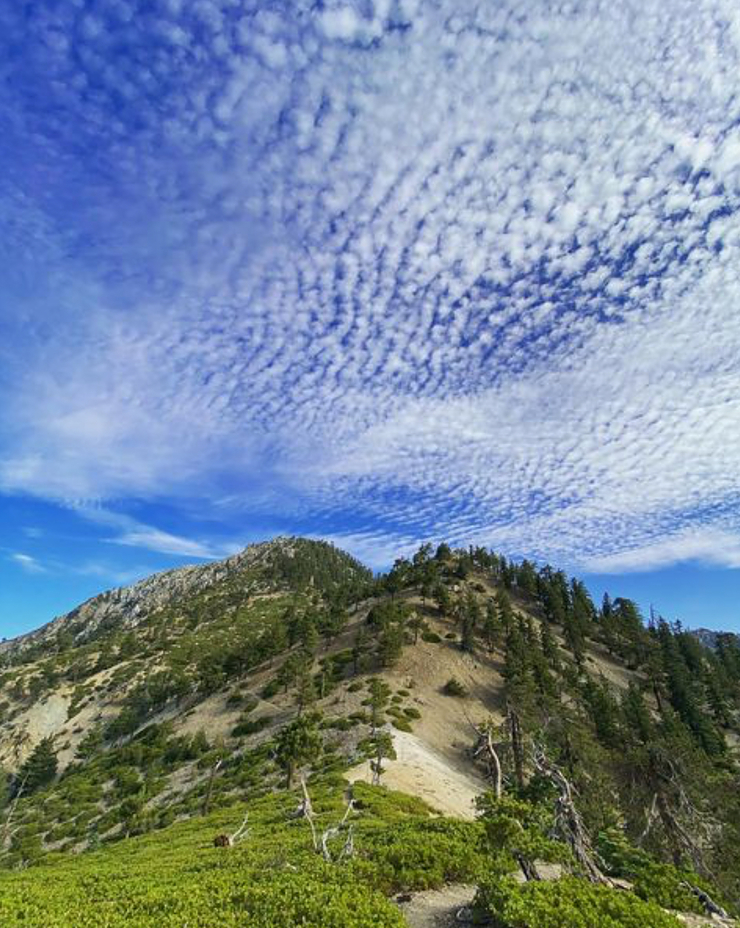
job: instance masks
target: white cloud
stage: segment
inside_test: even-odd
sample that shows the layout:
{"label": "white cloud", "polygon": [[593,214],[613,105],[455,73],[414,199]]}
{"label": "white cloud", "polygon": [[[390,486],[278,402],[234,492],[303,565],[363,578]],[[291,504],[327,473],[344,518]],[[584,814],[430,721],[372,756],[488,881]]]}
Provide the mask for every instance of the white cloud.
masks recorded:
{"label": "white cloud", "polygon": [[189,538],[167,532],[139,521],[126,514],[113,511],[104,507],[83,505],[75,507],[76,514],[98,525],[116,530],[116,535],[103,539],[108,543],[139,548],[165,554],[187,557],[207,559],[216,559],[226,557],[237,552],[244,546],[238,542],[216,544],[206,541]]}
{"label": "white cloud", "polygon": [[205,543],[185,538],[148,527],[142,527],[135,530],[123,532],[120,536],[108,540],[116,544],[141,548],[162,553],[188,557],[204,558],[208,559],[222,557],[235,552],[230,548],[224,551]]}
{"label": "white cloud", "polygon": [[647,571],[679,563],[693,561],[711,565],[736,569],[740,567],[740,536],[725,531],[708,528],[684,532],[641,547],[623,550],[604,556],[587,559],[583,565],[589,571],[599,573],[618,573]]}
{"label": "white cloud", "polygon": [[[457,2],[406,2],[330,3],[306,16],[263,10],[251,17],[223,3],[199,4],[195,26],[186,4],[163,6],[156,24],[134,17],[126,40],[140,51],[151,28],[172,41],[148,55],[105,55],[115,24],[107,12],[76,32],[44,16],[17,27],[68,32],[68,43],[51,43],[47,62],[52,111],[37,124],[33,102],[1,90],[4,112],[19,112],[18,143],[35,145],[29,164],[65,166],[27,179],[52,178],[36,204],[8,182],[0,194],[13,225],[6,291],[21,309],[12,352],[0,348],[14,400],[3,395],[0,488],[64,500],[191,496],[205,502],[238,497],[252,512],[278,511],[363,526],[341,536],[374,563],[426,537],[471,541],[587,564],[634,549],[670,552],[740,532],[736,479],[740,469],[740,238],[736,108],[740,15],[730,0],[678,0],[668,15],[661,0],[606,5],[593,0],[556,12],[548,4]],[[173,554],[213,557],[222,548],[137,524],[117,524],[114,541]],[[74,211],[52,180],[62,173],[81,203]],[[88,140],[93,162],[74,156]]]}
{"label": "white cloud", "polygon": [[10,557],[12,561],[19,565],[23,570],[29,573],[36,574],[45,572],[45,569],[41,563],[35,558],[29,555],[22,553],[13,553]]}

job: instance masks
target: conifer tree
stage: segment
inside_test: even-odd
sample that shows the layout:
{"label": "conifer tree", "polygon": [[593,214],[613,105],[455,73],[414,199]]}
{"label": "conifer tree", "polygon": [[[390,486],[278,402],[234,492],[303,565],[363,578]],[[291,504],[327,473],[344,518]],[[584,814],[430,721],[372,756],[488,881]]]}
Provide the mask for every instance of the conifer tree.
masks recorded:
{"label": "conifer tree", "polygon": [[483,626],[483,635],[487,649],[491,652],[497,647],[501,639],[502,627],[495,599],[489,599],[486,604]]}
{"label": "conifer tree", "polygon": [[18,777],[19,782],[25,783],[25,793],[31,793],[51,783],[55,778],[57,771],[57,757],[53,745],[52,737],[46,737],[38,743],[20,769]]}
{"label": "conifer tree", "polygon": [[512,626],[514,615],[510,598],[505,589],[499,589],[496,594],[496,604],[499,618],[505,634],[508,634]]}
{"label": "conifer tree", "polygon": [[311,762],[317,758],[321,751],[322,745],[321,736],[317,727],[317,716],[309,714],[301,716],[281,730],[278,734],[276,741],[276,759],[286,773],[286,785],[288,789],[292,788],[295,772],[298,767]]}

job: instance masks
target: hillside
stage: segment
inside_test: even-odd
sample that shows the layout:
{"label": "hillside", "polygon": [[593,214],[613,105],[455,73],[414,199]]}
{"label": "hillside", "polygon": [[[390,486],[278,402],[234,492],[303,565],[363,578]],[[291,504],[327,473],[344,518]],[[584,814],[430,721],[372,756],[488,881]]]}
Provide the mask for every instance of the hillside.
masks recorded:
{"label": "hillside", "polygon": [[[285,538],[252,547],[223,562],[168,572],[95,598],[32,634],[5,644],[2,653],[0,763],[6,772],[1,825],[3,923],[35,925],[203,925],[220,924],[289,925],[301,922],[275,920],[266,899],[292,898],[309,925],[403,924],[388,895],[457,883],[472,885],[451,898],[467,898],[504,927],[549,928],[550,909],[563,909],[558,893],[615,916],[588,925],[678,924],[668,910],[692,911],[695,925],[714,907],[730,911],[740,902],[740,807],[737,746],[740,729],[740,649],[728,639],[714,651],[662,621],[647,629],[633,603],[620,598],[594,606],[582,584],[549,567],[516,564],[483,549],[421,551],[377,578],[350,556],[323,542]],[[331,841],[345,840],[350,821],[354,844],[347,853],[314,853],[311,833],[340,823],[351,782],[356,801]],[[249,836],[233,848],[212,848],[215,834],[235,832],[247,811]],[[318,818],[285,816],[299,801],[301,777],[308,784]],[[406,904],[410,925],[424,919],[424,896]],[[331,900],[319,905],[315,880],[338,886]],[[87,905],[80,894],[92,879],[101,895]],[[260,889],[247,906],[246,874]],[[198,886],[186,915],[180,898]],[[54,867],[54,893],[42,876]],[[282,862],[275,873],[268,862],[277,854]],[[533,878],[554,871],[555,882]],[[348,920],[353,910],[375,913]]]}

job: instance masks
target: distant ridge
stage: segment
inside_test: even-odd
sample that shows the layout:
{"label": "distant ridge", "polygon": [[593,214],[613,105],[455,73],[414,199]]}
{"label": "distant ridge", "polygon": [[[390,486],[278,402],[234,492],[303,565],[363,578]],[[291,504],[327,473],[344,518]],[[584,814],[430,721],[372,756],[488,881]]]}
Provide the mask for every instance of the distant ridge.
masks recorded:
{"label": "distant ridge", "polygon": [[728,636],[736,641],[740,642],[740,635],[730,632],[717,631],[704,628],[699,628],[690,632],[695,637],[705,646],[713,650],[717,650],[718,642],[720,636]]}

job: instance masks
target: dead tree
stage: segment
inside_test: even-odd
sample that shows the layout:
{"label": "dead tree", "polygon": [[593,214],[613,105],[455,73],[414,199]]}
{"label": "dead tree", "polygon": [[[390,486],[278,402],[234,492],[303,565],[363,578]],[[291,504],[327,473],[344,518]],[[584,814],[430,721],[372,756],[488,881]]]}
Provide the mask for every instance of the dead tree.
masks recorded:
{"label": "dead tree", "polygon": [[493,741],[491,722],[481,727],[477,726],[468,719],[470,724],[477,736],[477,743],[473,753],[474,760],[485,756],[488,768],[488,774],[496,799],[501,799],[503,787],[502,765]]}
{"label": "dead tree", "polygon": [[3,831],[2,839],[0,843],[0,848],[4,849],[7,845],[10,835],[10,829],[15,811],[18,803],[25,789],[28,778],[28,773],[22,780],[10,806],[8,812],[4,826]]}
{"label": "dead tree", "polygon": [[[328,827],[319,835],[317,830],[314,810],[303,776],[301,782],[303,796],[293,816],[305,818],[308,822],[311,833],[314,850],[322,856],[328,862],[338,862],[352,856],[354,852],[354,825],[347,826],[347,821],[350,815],[354,810],[354,799],[349,795],[346,809],[341,820],[337,825]],[[335,858],[328,843],[338,835],[346,828],[347,834],[344,845]]]}
{"label": "dead tree", "polygon": [[201,814],[205,816],[209,812],[215,776],[221,767],[223,762],[221,758],[215,763],[210,772],[209,778]]}
{"label": "dead tree", "polygon": [[707,869],[698,839],[705,837],[708,827],[707,822],[692,803],[683,786],[675,764],[672,759],[661,752],[652,751],[647,765],[646,778],[652,793],[652,800],[646,816],[646,825],[638,840],[638,845],[644,843],[658,820],[661,824],[668,840],[675,865],[681,867],[686,857],[698,872],[711,876]]}
{"label": "dead tree", "polygon": [[540,881],[541,877],[536,867],[535,862],[520,852],[514,850],[513,855],[517,862],[524,877],[527,882],[536,881]]}
{"label": "dead tree", "polygon": [[249,814],[248,811],[239,827],[232,835],[224,834],[220,834],[215,837],[213,842],[215,847],[231,847],[248,837],[249,832],[247,827]]}
{"label": "dead tree", "polygon": [[511,702],[507,702],[506,728],[508,732],[510,740],[514,764],[514,771],[517,788],[521,791],[525,785],[525,779],[524,740],[519,716]]}
{"label": "dead tree", "polygon": [[555,830],[571,849],[576,860],[590,882],[610,885],[610,880],[604,875],[597,862],[597,856],[593,849],[590,838],[575,804],[573,786],[558,767],[547,759],[544,749],[539,745],[535,745],[533,752],[534,766],[538,773],[553,784],[558,789],[555,811]]}
{"label": "dead tree", "polygon": [[728,913],[720,906],[704,891],[687,881],[682,881],[681,885],[696,897],[708,915],[713,918],[715,916],[721,919],[729,919]]}

